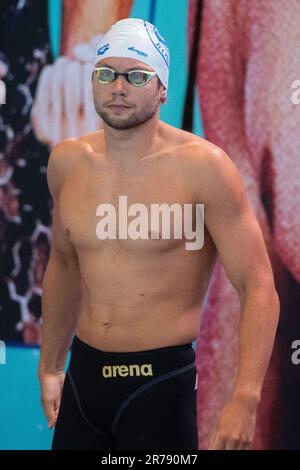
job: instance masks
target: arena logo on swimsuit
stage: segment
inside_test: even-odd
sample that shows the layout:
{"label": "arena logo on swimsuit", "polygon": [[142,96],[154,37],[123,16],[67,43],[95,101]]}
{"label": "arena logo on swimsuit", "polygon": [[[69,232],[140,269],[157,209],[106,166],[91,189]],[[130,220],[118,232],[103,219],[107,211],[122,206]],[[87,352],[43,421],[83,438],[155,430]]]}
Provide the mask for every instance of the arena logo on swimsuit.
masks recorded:
{"label": "arena logo on swimsuit", "polygon": [[110,365],[102,367],[102,374],[104,378],[120,377],[135,376],[141,376],[139,375],[148,376],[153,376],[152,364],[144,364],[140,365],[132,364],[128,366],[124,365]]}
{"label": "arena logo on swimsuit", "polygon": [[[186,239],[195,241],[189,243],[185,242],[185,249],[190,250],[200,250],[204,245],[204,204],[183,204],[175,203],[170,205],[166,203],[158,204],[154,203],[150,205],[150,214],[148,214],[148,206],[142,203],[135,203],[127,207],[127,195],[120,195],[118,212],[112,203],[101,203],[96,209],[96,215],[104,217],[97,223],[96,230],[96,237],[101,240],[117,238],[117,212],[119,224],[118,239],[130,239],[134,240],[143,239],[171,239],[171,214],[173,214],[174,226],[174,239],[183,239],[183,232]],[[135,217],[136,217],[128,223],[128,217]],[[149,238],[149,219],[151,228]],[[196,230],[193,230],[194,226],[194,218]]]}

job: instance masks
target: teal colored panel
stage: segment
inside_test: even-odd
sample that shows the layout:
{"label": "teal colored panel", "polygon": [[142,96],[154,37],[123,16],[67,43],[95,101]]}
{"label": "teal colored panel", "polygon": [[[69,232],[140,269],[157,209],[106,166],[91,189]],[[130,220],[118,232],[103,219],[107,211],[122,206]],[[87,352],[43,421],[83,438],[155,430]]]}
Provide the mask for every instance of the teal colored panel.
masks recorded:
{"label": "teal colored panel", "polygon": [[[154,7],[153,22],[167,42],[170,52],[170,68],[168,98],[168,103],[160,107],[160,119],[178,128],[182,127],[183,111],[187,84],[188,70],[187,41],[187,28],[188,10],[189,0],[176,0],[176,2],[161,0],[157,0],[153,3]],[[151,7],[151,1],[135,0],[130,16],[140,18],[149,19]],[[194,117],[194,126],[193,133],[203,136],[198,94],[196,89],[193,115]]]}
{"label": "teal colored panel", "polygon": [[58,57],[60,48],[61,27],[62,15],[62,0],[48,0],[48,23],[50,39],[50,43],[53,59],[54,61]]}
{"label": "teal colored panel", "polygon": [[51,445],[53,430],[48,430],[47,422],[41,405],[40,396],[40,387],[38,379],[38,364],[40,352],[40,348],[14,347],[6,347],[6,365],[0,365],[0,382],[1,386],[0,397],[0,414],[1,418],[0,423],[0,450],[39,450],[50,449]]}
{"label": "teal colored panel", "polygon": [[132,18],[139,18],[144,19],[149,21],[149,17],[151,8],[151,0],[135,0],[132,7],[130,14],[131,19]]}
{"label": "teal colored panel", "polygon": [[195,87],[195,94],[193,110],[193,124],[194,122],[193,133],[194,133],[202,137],[204,137],[204,133],[202,123],[200,107],[200,102],[199,95],[197,87]]}

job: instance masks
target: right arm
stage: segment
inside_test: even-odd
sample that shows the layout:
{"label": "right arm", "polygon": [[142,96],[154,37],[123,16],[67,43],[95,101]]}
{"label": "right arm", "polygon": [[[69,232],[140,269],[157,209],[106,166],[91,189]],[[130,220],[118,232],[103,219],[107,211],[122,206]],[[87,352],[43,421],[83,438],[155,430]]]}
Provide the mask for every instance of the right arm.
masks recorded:
{"label": "right arm", "polygon": [[69,348],[75,332],[81,299],[81,282],[79,266],[76,250],[64,232],[59,211],[58,199],[66,164],[65,163],[68,144],[61,143],[53,148],[48,162],[47,175],[49,189],[53,200],[52,225],[52,238],[50,255],[43,282],[42,311],[42,338],[39,368],[39,376],[42,392],[42,402],[50,428],[55,424],[59,408],[62,387],[64,380],[64,368]]}
{"label": "right arm", "polygon": [[132,6],[133,0],[87,0],[83,2],[80,0],[63,0],[62,28],[60,55],[71,55],[73,47],[80,44],[89,42],[93,37],[106,32],[112,24],[121,19],[129,16]]}

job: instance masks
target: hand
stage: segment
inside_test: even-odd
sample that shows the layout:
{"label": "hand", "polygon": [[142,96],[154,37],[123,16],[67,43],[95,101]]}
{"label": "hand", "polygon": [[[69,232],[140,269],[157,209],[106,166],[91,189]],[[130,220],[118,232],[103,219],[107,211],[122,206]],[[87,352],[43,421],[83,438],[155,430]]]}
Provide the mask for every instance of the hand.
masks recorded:
{"label": "hand", "polygon": [[254,407],[247,402],[247,400],[241,400],[233,397],[222,410],[218,423],[209,441],[208,450],[250,450],[252,446],[255,431],[256,415],[256,406]]}
{"label": "hand", "polygon": [[54,427],[56,423],[58,415],[61,399],[62,390],[65,378],[65,373],[61,371],[55,374],[51,373],[44,373],[40,375],[41,393],[41,398],[42,404],[48,423],[48,428],[50,429]]}
{"label": "hand", "polygon": [[36,93],[33,106],[31,112],[31,121],[34,132],[37,138],[42,142],[51,146],[66,138],[76,137],[102,128],[102,121],[95,111],[92,90],[93,52],[94,42],[93,39],[90,43],[80,44],[74,47],[68,56],[61,56],[51,65],[46,65],[40,74]]}

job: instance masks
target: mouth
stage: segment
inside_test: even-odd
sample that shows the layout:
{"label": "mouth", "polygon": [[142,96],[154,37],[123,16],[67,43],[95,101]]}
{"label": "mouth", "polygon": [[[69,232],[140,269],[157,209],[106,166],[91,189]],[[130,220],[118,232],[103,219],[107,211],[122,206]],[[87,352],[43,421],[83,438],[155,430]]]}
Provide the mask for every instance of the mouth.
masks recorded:
{"label": "mouth", "polygon": [[130,109],[130,107],[122,105],[109,105],[111,106],[107,106],[111,109],[116,112],[123,112],[128,109]]}

